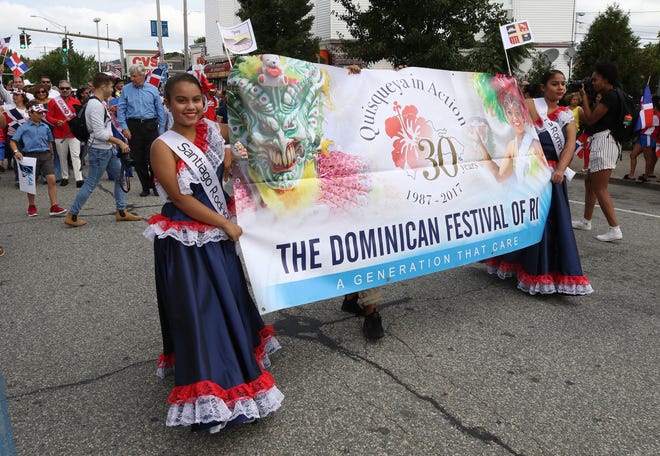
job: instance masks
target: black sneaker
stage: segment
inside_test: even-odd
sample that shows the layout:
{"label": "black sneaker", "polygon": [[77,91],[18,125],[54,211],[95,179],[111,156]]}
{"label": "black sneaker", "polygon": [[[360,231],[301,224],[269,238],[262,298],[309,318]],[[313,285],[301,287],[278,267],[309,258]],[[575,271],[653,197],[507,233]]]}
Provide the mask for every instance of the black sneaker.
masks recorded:
{"label": "black sneaker", "polygon": [[356,293],[353,298],[349,298],[345,295],[341,308],[341,310],[345,312],[360,316],[364,316],[364,310],[358,303],[358,294]]}
{"label": "black sneaker", "polygon": [[382,320],[377,310],[364,317],[363,332],[366,338],[370,340],[376,340],[382,338],[384,335],[384,330],[382,324]]}
{"label": "black sneaker", "polygon": [[62,186],[63,187],[68,185],[68,179],[63,178],[63,179],[60,180],[60,186]]}

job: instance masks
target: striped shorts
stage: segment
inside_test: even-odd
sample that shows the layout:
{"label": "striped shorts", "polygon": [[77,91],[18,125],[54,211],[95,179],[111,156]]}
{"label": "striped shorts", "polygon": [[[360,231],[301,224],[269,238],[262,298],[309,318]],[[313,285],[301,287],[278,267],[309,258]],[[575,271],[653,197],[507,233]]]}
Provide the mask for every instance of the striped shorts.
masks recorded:
{"label": "striped shorts", "polygon": [[589,172],[596,172],[609,169],[615,169],[616,165],[621,153],[621,146],[613,137],[610,133],[610,130],[606,130],[593,134],[590,139],[590,153]]}

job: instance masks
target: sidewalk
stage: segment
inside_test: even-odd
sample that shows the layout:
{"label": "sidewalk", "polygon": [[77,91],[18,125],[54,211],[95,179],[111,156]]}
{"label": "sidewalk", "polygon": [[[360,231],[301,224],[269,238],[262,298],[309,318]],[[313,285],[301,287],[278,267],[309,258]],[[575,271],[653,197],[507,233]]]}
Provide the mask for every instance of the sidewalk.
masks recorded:
{"label": "sidewalk", "polygon": [[[653,174],[659,178],[651,178],[648,182],[642,183],[635,180],[624,180],[623,178],[630,170],[630,156],[631,150],[623,150],[622,156],[622,160],[618,162],[616,168],[613,172],[610,180],[611,184],[634,186],[642,188],[647,188],[656,190],[660,190],[660,182],[657,181],[660,177],[660,165],[657,163]],[[571,163],[570,167],[577,173],[575,178],[584,179],[585,174],[580,172],[583,167],[583,160],[576,156]],[[635,179],[644,173],[645,165],[645,161],[643,155],[639,155],[635,175]]]}

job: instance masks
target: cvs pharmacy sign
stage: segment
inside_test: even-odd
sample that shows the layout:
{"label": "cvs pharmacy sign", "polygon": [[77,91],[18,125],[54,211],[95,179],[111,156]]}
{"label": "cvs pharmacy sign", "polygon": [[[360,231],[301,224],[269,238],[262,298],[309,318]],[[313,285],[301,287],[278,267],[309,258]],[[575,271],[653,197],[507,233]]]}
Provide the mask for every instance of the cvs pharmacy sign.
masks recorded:
{"label": "cvs pharmacy sign", "polygon": [[158,67],[158,58],[153,55],[158,51],[150,50],[126,50],[126,58],[127,66],[129,67],[132,65],[142,65],[148,70],[154,69]]}

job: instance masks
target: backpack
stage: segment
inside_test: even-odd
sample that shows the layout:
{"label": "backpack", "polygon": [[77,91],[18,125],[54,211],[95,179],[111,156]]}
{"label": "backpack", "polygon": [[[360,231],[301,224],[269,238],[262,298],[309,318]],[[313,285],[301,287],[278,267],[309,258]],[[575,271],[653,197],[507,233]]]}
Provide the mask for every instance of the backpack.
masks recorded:
{"label": "backpack", "polygon": [[[72,134],[81,142],[88,142],[90,135],[86,122],[85,113],[87,105],[91,99],[99,99],[91,95],[88,100],[84,104],[75,106],[76,113],[74,117],[67,121]],[[105,114],[107,117],[107,109]]]}
{"label": "backpack", "polygon": [[619,113],[615,126],[611,132],[616,141],[620,143],[629,142],[633,139],[636,124],[639,116],[640,108],[639,103],[636,103],[632,96],[631,96],[619,88],[615,88],[619,101],[620,106]]}

